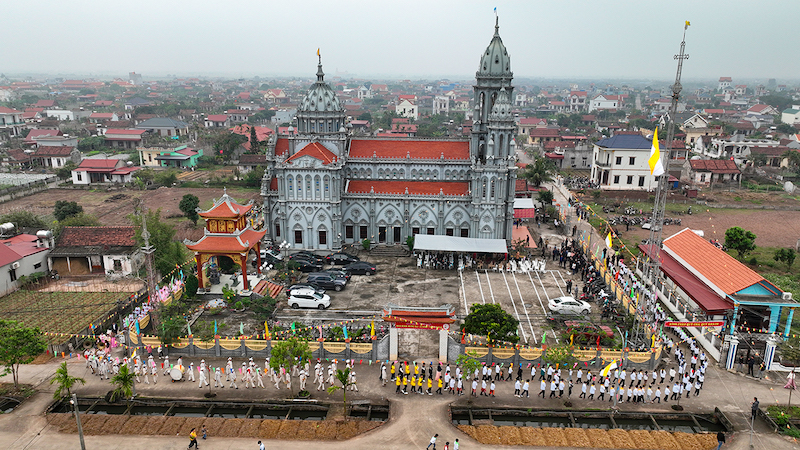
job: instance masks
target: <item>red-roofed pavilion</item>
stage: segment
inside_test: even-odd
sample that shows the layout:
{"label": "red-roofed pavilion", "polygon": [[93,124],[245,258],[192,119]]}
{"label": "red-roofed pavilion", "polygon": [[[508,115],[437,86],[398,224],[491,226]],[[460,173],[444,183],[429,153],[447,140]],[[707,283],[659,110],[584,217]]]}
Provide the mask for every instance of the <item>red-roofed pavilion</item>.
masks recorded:
{"label": "red-roofed pavilion", "polygon": [[252,202],[245,205],[240,204],[226,193],[208,210],[198,214],[206,220],[203,238],[193,243],[187,244],[187,248],[194,252],[198,271],[199,288],[205,288],[205,274],[202,266],[213,257],[220,256],[226,256],[239,263],[242,269],[243,287],[245,291],[249,291],[249,283],[247,277],[247,256],[251,250],[255,250],[258,274],[261,274],[260,244],[267,230],[258,231],[251,228],[250,221],[247,216],[252,210]]}

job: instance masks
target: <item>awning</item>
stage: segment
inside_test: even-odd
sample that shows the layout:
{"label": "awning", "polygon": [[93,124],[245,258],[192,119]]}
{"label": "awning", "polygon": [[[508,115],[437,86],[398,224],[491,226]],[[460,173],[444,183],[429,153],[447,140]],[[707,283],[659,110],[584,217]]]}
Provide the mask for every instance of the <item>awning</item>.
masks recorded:
{"label": "awning", "polygon": [[416,234],[414,237],[414,250],[448,251],[470,253],[507,253],[507,245],[505,239],[487,239],[469,238],[441,235],[430,235]]}
{"label": "awning", "polygon": [[514,218],[516,219],[527,218],[535,218],[535,209],[531,208],[529,209],[514,209]]}
{"label": "awning", "polygon": [[515,198],[514,201],[514,209],[524,209],[535,208],[533,199],[531,198]]}

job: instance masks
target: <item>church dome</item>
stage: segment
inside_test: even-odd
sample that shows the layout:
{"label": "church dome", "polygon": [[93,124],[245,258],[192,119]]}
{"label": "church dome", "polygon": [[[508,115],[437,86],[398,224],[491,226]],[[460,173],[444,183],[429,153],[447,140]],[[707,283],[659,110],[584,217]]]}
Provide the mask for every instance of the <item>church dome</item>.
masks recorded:
{"label": "church dome", "polygon": [[321,63],[318,65],[317,80],[308,91],[300,103],[299,107],[299,111],[306,112],[341,112],[343,109],[333,89],[328,84],[324,82],[324,75]]}
{"label": "church dome", "polygon": [[511,112],[512,105],[508,93],[504,86],[500,91],[490,113],[489,120],[508,120],[512,117]]}
{"label": "church dome", "polygon": [[495,34],[482,56],[478,72],[478,76],[484,76],[505,77],[512,78],[512,73],[510,67],[510,57],[499,35],[499,24],[496,18]]}

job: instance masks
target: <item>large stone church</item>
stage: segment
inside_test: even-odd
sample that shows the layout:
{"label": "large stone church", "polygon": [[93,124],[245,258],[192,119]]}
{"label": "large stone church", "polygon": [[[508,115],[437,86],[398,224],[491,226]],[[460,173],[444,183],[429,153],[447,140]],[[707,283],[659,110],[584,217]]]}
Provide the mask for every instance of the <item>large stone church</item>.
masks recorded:
{"label": "large stone church", "polygon": [[297,249],[339,249],[344,244],[370,239],[373,243],[400,244],[414,234],[442,235],[474,238],[511,239],[516,175],[516,158],[513,140],[516,126],[511,111],[513,92],[510,57],[499,35],[499,27],[496,22],[494,35],[481,57],[474,87],[474,124],[469,139],[379,138],[354,138],[348,133],[345,109],[332,88],[325,82],[321,61],[318,66],[317,79],[298,106],[296,134],[272,136],[267,149],[267,164],[261,190],[268,239],[287,242]]}

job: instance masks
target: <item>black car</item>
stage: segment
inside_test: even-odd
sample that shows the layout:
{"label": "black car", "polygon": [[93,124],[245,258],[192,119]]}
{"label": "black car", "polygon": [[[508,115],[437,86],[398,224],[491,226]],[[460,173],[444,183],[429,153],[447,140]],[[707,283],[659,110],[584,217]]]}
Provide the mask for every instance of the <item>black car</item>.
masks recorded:
{"label": "black car", "polygon": [[287,296],[289,296],[291,291],[297,289],[310,289],[314,290],[317,294],[324,294],[326,290],[319,286],[315,283],[298,283],[287,287],[286,292]]}
{"label": "black car", "polygon": [[298,264],[298,270],[305,273],[316,272],[320,271],[324,267],[320,264],[316,264],[310,261],[302,259],[296,259],[292,261]]}
{"label": "black car", "polygon": [[355,274],[373,275],[377,272],[377,268],[375,264],[364,261],[359,261],[346,265],[344,268],[348,273]]}
{"label": "black car", "polygon": [[291,260],[302,260],[309,261],[315,264],[322,265],[326,264],[326,260],[323,258],[310,252],[304,251],[292,254],[289,258]]}
{"label": "black car", "polygon": [[329,269],[325,270],[322,270],[321,273],[328,273],[338,278],[340,278],[344,279],[347,281],[351,280],[350,279],[352,274],[349,272],[345,270],[341,269]]}
{"label": "black car", "polygon": [[334,253],[327,256],[326,259],[327,263],[333,265],[345,265],[359,261],[358,257],[345,253]]}

